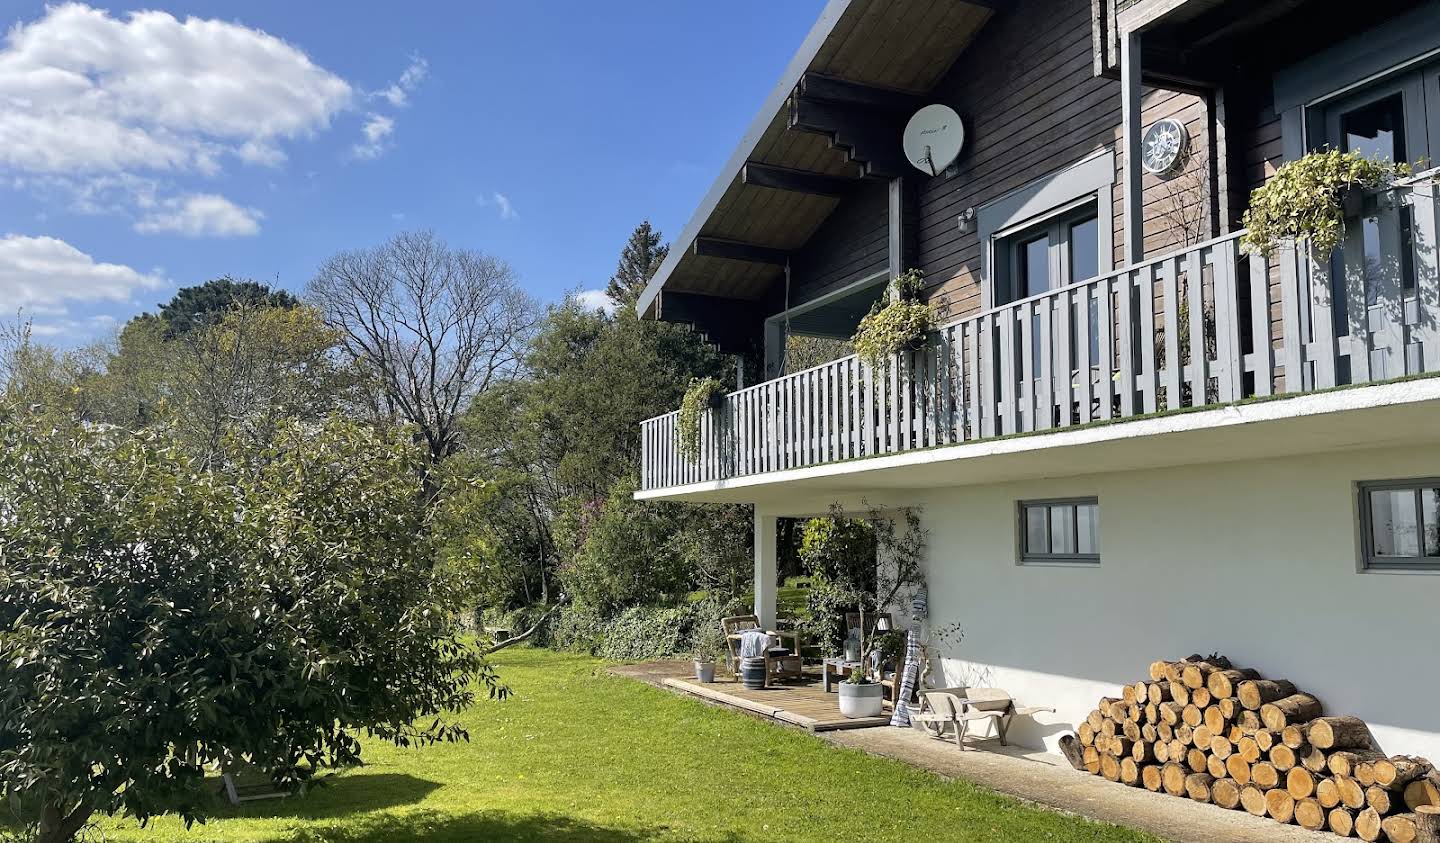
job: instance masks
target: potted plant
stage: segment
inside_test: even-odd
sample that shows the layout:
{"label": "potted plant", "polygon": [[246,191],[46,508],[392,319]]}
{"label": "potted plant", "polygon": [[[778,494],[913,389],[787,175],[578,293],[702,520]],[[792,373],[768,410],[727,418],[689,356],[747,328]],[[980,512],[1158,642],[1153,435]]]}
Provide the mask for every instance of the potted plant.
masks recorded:
{"label": "potted plant", "polygon": [[704,683],[713,683],[715,676],[716,662],[723,654],[721,639],[715,634],[706,633],[697,635],[692,651],[696,681]]}
{"label": "potted plant", "polygon": [[683,397],[677,419],[677,448],[681,456],[692,462],[699,458],[701,447],[701,421],[705,414],[723,407],[726,394],[725,386],[714,377],[693,378]]}
{"label": "potted plant", "polygon": [[883,689],[881,685],[869,678],[863,670],[857,667],[852,670],[848,678],[838,685],[839,708],[842,715],[848,718],[876,717],[881,715],[883,710]]}
{"label": "potted plant", "polygon": [[1240,244],[1246,252],[1269,257],[1279,243],[1307,241],[1316,256],[1328,256],[1344,239],[1346,218],[1358,216],[1365,191],[1382,189],[1413,173],[1410,165],[1333,149],[1327,149],[1308,154],[1279,168],[1272,178],[1252,193],[1250,208],[1243,215],[1247,231]]}
{"label": "potted plant", "polygon": [[918,270],[913,269],[891,281],[884,299],[875,303],[868,314],[863,318],[852,340],[857,356],[872,367],[881,365],[898,352],[917,349],[924,341],[928,333],[936,327],[938,315],[934,307],[917,299],[923,288],[923,274]]}

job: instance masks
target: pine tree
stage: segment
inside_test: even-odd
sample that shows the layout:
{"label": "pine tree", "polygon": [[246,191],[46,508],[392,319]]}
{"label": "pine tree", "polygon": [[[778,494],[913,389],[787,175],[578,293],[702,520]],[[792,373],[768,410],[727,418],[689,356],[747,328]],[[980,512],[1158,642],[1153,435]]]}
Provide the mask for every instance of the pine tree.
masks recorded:
{"label": "pine tree", "polygon": [[616,272],[610,279],[605,289],[606,295],[620,307],[633,307],[641,293],[668,254],[669,245],[662,242],[662,235],[654,229],[647,218],[634,230],[622,252]]}

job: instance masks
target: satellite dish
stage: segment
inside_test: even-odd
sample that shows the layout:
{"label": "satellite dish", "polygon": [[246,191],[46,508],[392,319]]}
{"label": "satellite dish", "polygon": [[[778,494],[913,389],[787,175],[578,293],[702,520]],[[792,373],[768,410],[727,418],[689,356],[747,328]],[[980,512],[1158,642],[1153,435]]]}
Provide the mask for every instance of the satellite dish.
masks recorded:
{"label": "satellite dish", "polygon": [[964,145],[965,129],[959,116],[951,107],[940,104],[931,104],[922,108],[913,115],[907,124],[903,137],[903,148],[907,158],[917,168],[931,176],[939,175],[957,159]]}

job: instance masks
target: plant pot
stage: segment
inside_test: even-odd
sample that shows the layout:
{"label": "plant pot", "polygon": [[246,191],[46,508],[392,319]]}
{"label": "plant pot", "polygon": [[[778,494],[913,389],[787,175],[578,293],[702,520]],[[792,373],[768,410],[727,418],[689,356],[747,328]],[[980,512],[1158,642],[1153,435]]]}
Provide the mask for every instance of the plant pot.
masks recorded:
{"label": "plant pot", "polygon": [[1350,185],[1343,188],[1339,191],[1338,200],[1345,218],[1349,220],[1360,217],[1363,213],[1365,197],[1365,190],[1357,185]]}
{"label": "plant pot", "polygon": [[866,683],[860,684],[841,682],[838,686],[838,696],[839,708],[842,715],[850,719],[881,716],[883,709],[883,687],[877,683]]}
{"label": "plant pot", "polygon": [[703,683],[713,683],[715,674],[715,663],[706,661],[695,660],[694,664],[696,680]]}

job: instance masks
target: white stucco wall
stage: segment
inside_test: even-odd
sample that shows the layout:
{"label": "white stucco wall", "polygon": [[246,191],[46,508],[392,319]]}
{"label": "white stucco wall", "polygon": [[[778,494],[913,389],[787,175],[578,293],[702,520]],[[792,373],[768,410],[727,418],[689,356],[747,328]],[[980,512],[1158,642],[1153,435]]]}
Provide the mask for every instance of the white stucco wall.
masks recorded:
{"label": "white stucco wall", "polygon": [[[1003,686],[1024,705],[1056,706],[1057,714],[1017,723],[1010,736],[1021,744],[1050,749],[1106,695],[1118,696],[1119,685],[1145,678],[1151,660],[1218,651],[1270,678],[1286,678],[1321,699],[1329,713],[1352,713],[1367,720],[1385,752],[1440,756],[1440,575],[1357,573],[1356,481],[1440,475],[1440,446],[1353,452],[931,490],[916,493],[929,534],[928,574],[932,625],[961,621],[965,641],[942,662],[947,683]],[[1015,507],[1019,499],[1098,495],[1101,509],[1101,565],[1091,568],[1017,566]]]}

